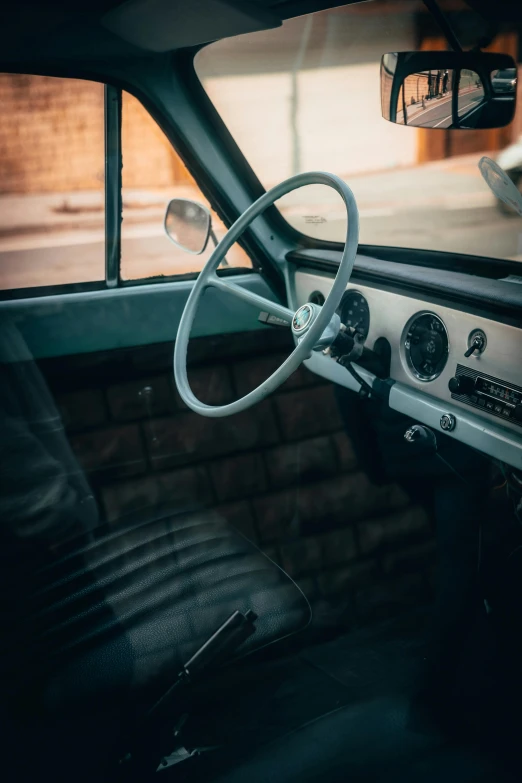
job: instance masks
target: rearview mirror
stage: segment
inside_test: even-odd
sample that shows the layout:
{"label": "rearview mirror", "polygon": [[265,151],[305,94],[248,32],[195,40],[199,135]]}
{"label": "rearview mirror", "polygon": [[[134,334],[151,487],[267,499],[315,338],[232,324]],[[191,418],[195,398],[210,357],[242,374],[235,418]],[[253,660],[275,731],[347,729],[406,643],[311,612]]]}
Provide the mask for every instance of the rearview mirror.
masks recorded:
{"label": "rearview mirror", "polygon": [[180,248],[192,254],[200,255],[206,248],[211,230],[211,215],[209,210],[204,206],[192,200],[177,198],[170,201],[165,214],[164,227],[168,237]]}
{"label": "rearview mirror", "polygon": [[455,129],[479,129],[503,127],[513,120],[516,103],[517,70],[514,60],[508,55],[477,52],[396,52],[383,55],[381,62],[381,98],[382,114],[385,119],[398,124],[422,128]]}

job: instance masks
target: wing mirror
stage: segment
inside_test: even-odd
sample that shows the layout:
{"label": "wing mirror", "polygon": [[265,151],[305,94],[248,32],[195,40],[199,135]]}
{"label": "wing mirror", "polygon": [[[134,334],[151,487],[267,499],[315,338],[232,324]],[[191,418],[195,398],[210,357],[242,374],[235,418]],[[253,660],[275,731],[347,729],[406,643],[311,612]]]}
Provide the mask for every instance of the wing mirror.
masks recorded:
{"label": "wing mirror", "polygon": [[212,232],[212,221],[211,214],[207,207],[189,199],[176,198],[171,200],[167,206],[164,223],[165,232],[174,244],[185,251],[197,255],[202,254],[205,250]]}
{"label": "wing mirror", "polygon": [[383,55],[381,62],[381,98],[382,116],[393,123],[420,128],[459,129],[481,129],[503,127],[512,121],[516,106],[517,69],[515,61],[508,55],[478,52],[393,52]]}

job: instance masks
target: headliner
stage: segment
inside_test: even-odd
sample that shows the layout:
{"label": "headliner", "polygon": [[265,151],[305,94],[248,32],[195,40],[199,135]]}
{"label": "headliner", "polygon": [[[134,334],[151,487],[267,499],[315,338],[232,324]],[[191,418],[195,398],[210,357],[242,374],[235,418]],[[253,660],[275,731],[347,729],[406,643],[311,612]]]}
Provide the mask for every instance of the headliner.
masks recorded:
{"label": "headliner", "polygon": [[[286,19],[319,10],[371,0],[123,0],[74,0],[68,3],[64,0],[14,0],[3,9],[0,42],[4,70],[16,70],[16,64],[24,61],[36,64],[93,61],[110,58],[133,58],[202,44],[232,35],[277,27]],[[522,0],[465,0],[484,16],[496,20],[522,21]],[[404,5],[404,0],[389,0],[395,3]]]}
{"label": "headliner", "polygon": [[[122,0],[52,0],[4,0],[0,33],[0,49],[4,63],[26,61],[34,63],[46,61],[92,59],[109,56],[120,57],[142,55],[148,52],[173,50],[205,43],[231,35],[279,26],[285,19],[326,8],[350,4],[362,0]],[[216,35],[216,20],[219,28]]]}

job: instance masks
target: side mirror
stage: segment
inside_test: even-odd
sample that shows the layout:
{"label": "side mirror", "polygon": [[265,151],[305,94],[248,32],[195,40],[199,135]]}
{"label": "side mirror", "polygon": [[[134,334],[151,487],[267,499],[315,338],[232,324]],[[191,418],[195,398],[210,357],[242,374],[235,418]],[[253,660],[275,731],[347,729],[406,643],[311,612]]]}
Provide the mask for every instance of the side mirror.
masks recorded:
{"label": "side mirror", "polygon": [[198,255],[203,253],[206,248],[211,231],[211,225],[212,221],[210,212],[207,207],[189,199],[176,198],[170,201],[166,210],[164,225],[165,231],[167,235],[175,245],[189,253]]}
{"label": "side mirror", "polygon": [[512,122],[516,106],[516,65],[513,59],[507,55],[477,52],[396,52],[383,55],[381,62],[381,98],[382,114],[385,119],[398,124],[421,128],[456,129],[480,129],[502,127]]}

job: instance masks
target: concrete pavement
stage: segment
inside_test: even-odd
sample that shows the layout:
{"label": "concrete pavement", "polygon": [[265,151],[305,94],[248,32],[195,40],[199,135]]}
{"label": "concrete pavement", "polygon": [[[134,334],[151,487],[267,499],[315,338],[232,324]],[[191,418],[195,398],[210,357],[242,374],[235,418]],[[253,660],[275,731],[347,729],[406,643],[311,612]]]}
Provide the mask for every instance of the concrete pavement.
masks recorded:
{"label": "concrete pavement", "polygon": [[[522,221],[517,217],[506,217],[497,210],[493,196],[480,176],[477,165],[479,156],[471,155],[425,165],[345,178],[354,191],[360,210],[360,242],[430,249],[518,259],[522,256]],[[0,197],[0,286],[6,288],[102,280],[104,276],[104,241],[103,206],[99,194],[55,194],[48,196]],[[125,192],[122,235],[122,277],[133,279],[198,271],[209,256],[211,247],[201,256],[189,255],[177,249],[163,234],[163,218],[166,202],[176,195],[201,197],[188,188]],[[279,205],[286,219],[301,231],[319,238],[343,241],[345,234],[346,219],[340,197],[322,185],[300,190],[284,198]],[[242,266],[249,264],[245,254],[238,248],[229,255],[229,263]],[[216,221],[218,237],[225,229]]]}

